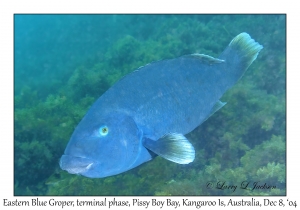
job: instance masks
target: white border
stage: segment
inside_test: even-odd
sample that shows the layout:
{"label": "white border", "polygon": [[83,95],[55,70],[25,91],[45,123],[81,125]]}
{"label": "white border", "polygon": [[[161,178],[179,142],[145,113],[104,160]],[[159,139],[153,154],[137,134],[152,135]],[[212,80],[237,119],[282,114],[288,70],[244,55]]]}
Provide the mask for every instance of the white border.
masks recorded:
{"label": "white border", "polygon": [[[81,4],[75,1],[64,1],[60,0],[44,1],[37,1],[29,0],[25,1],[7,0],[0,1],[0,25],[1,29],[0,38],[0,57],[1,61],[0,76],[0,87],[1,105],[0,109],[1,123],[1,134],[0,138],[1,142],[0,151],[1,156],[0,201],[1,210],[3,205],[3,198],[14,199],[13,194],[13,14],[16,13],[188,13],[283,13],[287,13],[287,98],[287,176],[287,197],[266,197],[274,200],[285,199],[283,200],[296,201],[300,205],[299,199],[297,200],[300,188],[298,179],[299,175],[299,133],[298,135],[299,125],[296,119],[299,119],[299,90],[300,86],[299,73],[299,12],[297,9],[297,1],[261,1],[255,0],[242,2],[240,1],[171,1],[159,1],[155,0],[147,1],[118,1],[114,0],[106,1],[81,1]],[[244,199],[251,200],[249,197],[200,197],[201,200],[216,200],[220,199],[227,201],[231,198],[238,200]],[[76,197],[55,197],[55,199],[62,200],[76,200]],[[20,199],[29,201],[32,197],[16,197]],[[264,197],[255,197],[255,199],[263,202]],[[131,199],[134,197],[118,197],[118,199]],[[138,197],[141,199],[149,200],[153,197]],[[101,207],[87,207],[83,209],[98,209]],[[41,197],[41,200],[48,200],[52,197]],[[181,200],[181,197],[169,197],[173,199]],[[93,200],[93,197],[85,197],[86,200]],[[167,199],[167,197],[156,198],[162,200]],[[54,209],[56,207],[48,207],[45,208]],[[193,200],[197,197],[189,197]],[[14,209],[18,207],[10,207],[10,209]]]}

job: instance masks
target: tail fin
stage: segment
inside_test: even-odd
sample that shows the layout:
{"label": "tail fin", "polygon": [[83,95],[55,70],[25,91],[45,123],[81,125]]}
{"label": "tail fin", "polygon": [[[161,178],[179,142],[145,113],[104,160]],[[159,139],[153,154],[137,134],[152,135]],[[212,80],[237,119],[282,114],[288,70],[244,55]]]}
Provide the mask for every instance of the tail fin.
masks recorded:
{"label": "tail fin", "polygon": [[219,59],[225,60],[226,64],[226,69],[231,72],[230,73],[235,83],[239,78],[241,78],[244,73],[251,64],[257,57],[260,51],[260,50],[264,47],[250,37],[250,35],[244,32],[238,35],[230,42],[228,46],[224,51],[219,57]]}

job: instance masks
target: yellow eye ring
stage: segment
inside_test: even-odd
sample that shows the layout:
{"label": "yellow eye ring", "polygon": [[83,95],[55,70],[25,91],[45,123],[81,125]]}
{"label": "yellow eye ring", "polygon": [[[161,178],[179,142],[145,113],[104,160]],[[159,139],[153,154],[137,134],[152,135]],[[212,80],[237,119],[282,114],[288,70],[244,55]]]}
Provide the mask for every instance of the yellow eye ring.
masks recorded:
{"label": "yellow eye ring", "polygon": [[102,126],[99,128],[99,132],[101,136],[106,136],[108,134],[109,130],[107,126]]}

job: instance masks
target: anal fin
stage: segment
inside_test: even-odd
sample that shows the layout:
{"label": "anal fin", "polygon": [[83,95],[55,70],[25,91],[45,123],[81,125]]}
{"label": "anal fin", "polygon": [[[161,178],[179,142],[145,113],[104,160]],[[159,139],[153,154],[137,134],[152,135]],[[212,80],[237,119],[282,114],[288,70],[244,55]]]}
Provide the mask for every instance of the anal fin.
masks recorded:
{"label": "anal fin", "polygon": [[219,102],[218,100],[212,108],[210,113],[204,121],[205,121],[210,117],[216,112],[220,109],[225,105],[226,105],[227,102],[221,102],[219,99]]}

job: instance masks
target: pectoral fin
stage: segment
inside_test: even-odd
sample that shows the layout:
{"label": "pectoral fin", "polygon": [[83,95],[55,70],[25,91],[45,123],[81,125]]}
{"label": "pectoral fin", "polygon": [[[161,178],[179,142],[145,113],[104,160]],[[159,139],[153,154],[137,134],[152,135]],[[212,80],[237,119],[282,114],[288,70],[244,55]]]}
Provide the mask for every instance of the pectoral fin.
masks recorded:
{"label": "pectoral fin", "polygon": [[143,139],[143,145],[148,149],[160,156],[166,159],[176,163],[183,164],[187,164],[193,161],[195,157],[195,152],[194,148],[190,142],[181,134],[175,133],[170,133],[165,135],[156,141],[146,138]]}

